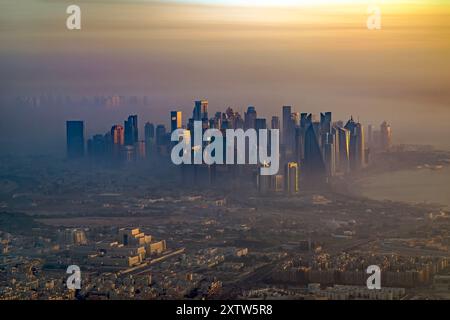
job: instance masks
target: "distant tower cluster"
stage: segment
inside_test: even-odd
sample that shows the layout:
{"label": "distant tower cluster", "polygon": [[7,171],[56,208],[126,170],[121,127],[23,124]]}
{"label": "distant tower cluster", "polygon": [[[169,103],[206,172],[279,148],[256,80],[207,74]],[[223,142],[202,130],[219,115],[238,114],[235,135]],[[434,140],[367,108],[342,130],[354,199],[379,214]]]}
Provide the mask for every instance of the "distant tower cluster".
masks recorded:
{"label": "distant tower cluster", "polygon": [[392,133],[391,126],[385,121],[383,121],[380,126],[380,130],[374,130],[374,127],[371,125],[368,126],[367,142],[370,149],[377,150],[384,152],[386,152],[390,150],[392,146]]}
{"label": "distant tower cluster", "polygon": [[[351,117],[345,124],[341,121],[333,122],[332,112],[319,113],[319,117],[312,114],[295,112],[291,106],[282,106],[281,116],[271,116],[270,123],[264,118],[259,116],[255,106],[248,106],[243,115],[229,107],[223,112],[217,112],[210,117],[208,112],[209,104],[205,99],[195,101],[191,117],[184,126],[182,111],[176,110],[170,112],[170,130],[162,124],[145,123],[143,140],[139,140],[138,115],[131,115],[121,124],[114,124],[106,134],[97,134],[88,140],[87,145],[88,154],[94,159],[105,159],[109,161],[132,162],[145,159],[167,159],[170,155],[172,143],[171,138],[172,131],[186,127],[186,134],[192,135],[195,121],[200,121],[203,132],[209,128],[219,129],[224,137],[228,129],[257,129],[257,139],[261,142],[260,129],[281,130],[279,173],[271,176],[260,175],[260,169],[267,164],[257,165],[244,164],[240,165],[212,164],[181,165],[181,177],[185,183],[191,183],[213,185],[218,181],[231,187],[241,187],[253,184],[261,193],[280,192],[291,195],[298,193],[302,188],[321,186],[331,181],[332,177],[344,175],[363,169],[369,161],[369,150],[389,151],[392,144],[392,136],[391,127],[386,122],[382,123],[379,130],[375,130],[370,124],[367,128],[367,142],[363,125]],[[84,123],[80,121],[67,121],[67,153],[69,158],[79,158],[84,156]],[[202,141],[202,147],[206,147],[212,141]]]}
{"label": "distant tower cluster", "polygon": [[[139,141],[138,119],[138,115],[131,115],[125,120],[123,125],[119,124],[113,125],[108,133],[95,135],[87,141],[87,152],[91,159],[96,161],[124,163],[128,163],[153,157],[158,151],[158,146],[164,146],[169,139],[167,131],[164,125],[158,125],[155,129],[155,125],[149,122],[145,123],[144,130],[144,139]],[[67,121],[67,153],[69,158],[79,158],[84,156],[84,125],[82,121]],[[175,124],[180,127],[182,121],[181,116],[181,112],[176,112],[175,117]]]}
{"label": "distant tower cluster", "polygon": [[294,113],[289,105],[282,108],[283,123],[282,138],[282,153],[283,163],[296,163],[301,170],[301,176],[307,185],[321,185],[337,174],[346,174],[354,170],[358,170],[364,167],[366,163],[366,156],[367,152],[364,140],[364,132],[362,124],[355,122],[352,117],[344,126],[342,121],[332,122],[332,112],[321,113],[319,118],[307,113]]}

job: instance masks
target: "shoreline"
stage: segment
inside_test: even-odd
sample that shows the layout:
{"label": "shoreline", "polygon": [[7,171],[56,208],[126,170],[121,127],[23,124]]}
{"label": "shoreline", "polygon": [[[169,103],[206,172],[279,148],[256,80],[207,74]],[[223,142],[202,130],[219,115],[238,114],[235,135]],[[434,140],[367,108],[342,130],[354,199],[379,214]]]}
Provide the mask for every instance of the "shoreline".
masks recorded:
{"label": "shoreline", "polygon": [[[436,206],[446,210],[450,210],[450,198],[443,196],[449,203],[433,200],[438,195],[429,190],[426,183],[433,188],[447,188],[444,183],[439,184],[439,180],[449,174],[450,166],[448,159],[442,159],[443,155],[447,156],[449,152],[440,150],[434,150],[427,153],[427,163],[418,161],[414,163],[406,163],[396,162],[393,166],[383,167],[386,163],[381,163],[381,165],[369,167],[366,171],[351,177],[350,181],[345,181],[346,189],[350,195],[380,201],[389,201],[400,202],[412,205],[425,205]],[[412,189],[416,188],[416,194],[427,195],[424,190],[433,195],[427,199],[416,201],[407,198],[414,196],[408,196],[406,192],[401,196],[401,191],[394,195],[386,195],[390,190],[397,191],[399,187]],[[429,161],[430,156],[434,157],[433,161]],[[419,160],[422,155],[419,151],[418,156]],[[378,155],[378,161],[384,160]],[[383,191],[384,188],[388,190]]]}

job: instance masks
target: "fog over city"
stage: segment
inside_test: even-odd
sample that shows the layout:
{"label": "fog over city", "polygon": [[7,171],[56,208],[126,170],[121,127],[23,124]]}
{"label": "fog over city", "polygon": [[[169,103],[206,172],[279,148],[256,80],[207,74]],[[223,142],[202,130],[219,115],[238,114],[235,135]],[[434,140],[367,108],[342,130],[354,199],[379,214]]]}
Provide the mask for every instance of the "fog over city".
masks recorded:
{"label": "fog over city", "polygon": [[[292,105],[296,111],[317,113],[324,110],[333,112],[335,119],[347,119],[350,114],[367,124],[372,123],[377,126],[387,119],[395,129],[395,143],[423,143],[448,149],[450,86],[449,38],[450,32],[449,11],[444,2],[420,1],[405,5],[383,3],[383,29],[372,33],[366,29],[367,9],[366,3],[356,2],[345,5],[299,6],[294,8],[277,7],[263,8],[232,6],[210,6],[211,2],[202,4],[144,1],[77,1],[82,11],[82,30],[70,33],[65,27],[67,1],[3,0],[0,12],[0,97],[0,126],[4,129],[0,141],[0,153],[64,153],[64,126],[67,119],[85,119],[87,135],[109,130],[112,123],[120,123],[127,114],[139,113],[141,127],[147,121],[169,123],[168,111],[175,108],[189,114],[194,100],[204,98],[209,100],[211,111],[219,111],[231,107],[242,113],[250,105],[256,106],[260,115],[267,117],[278,113],[282,105]],[[112,108],[87,105],[17,106],[16,97],[39,97],[43,95],[79,98],[99,96],[148,96],[148,104],[140,107],[125,105]]]}
{"label": "fog over city", "polygon": [[[297,315],[312,300],[415,300],[405,308],[419,305],[419,300],[450,300],[450,0],[0,0],[0,288],[0,300],[80,300],[103,300],[147,300],[144,308],[118,306],[129,318],[130,310],[166,316],[196,316],[203,319],[243,316],[280,316],[281,311]],[[111,305],[97,308],[105,318],[105,309],[117,314]],[[311,309],[317,312],[334,309],[313,304]],[[15,313],[25,308],[12,304]],[[348,304],[340,309],[349,316]]]}

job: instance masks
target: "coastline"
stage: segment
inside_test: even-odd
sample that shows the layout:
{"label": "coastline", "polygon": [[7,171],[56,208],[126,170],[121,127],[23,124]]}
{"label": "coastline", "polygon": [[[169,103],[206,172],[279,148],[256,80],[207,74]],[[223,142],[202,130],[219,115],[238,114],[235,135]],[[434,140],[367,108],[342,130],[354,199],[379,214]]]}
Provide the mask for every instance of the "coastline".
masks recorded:
{"label": "coastline", "polygon": [[[375,165],[371,165],[363,172],[357,175],[352,176],[350,180],[346,185],[348,192],[352,195],[379,201],[389,201],[402,202],[415,205],[424,205],[437,206],[443,209],[450,209],[450,190],[447,181],[450,181],[450,166],[448,158],[450,152],[441,150],[434,150],[430,151],[413,151],[415,157],[411,157],[412,161],[406,162],[401,162],[405,155],[401,152],[386,153],[377,155]],[[412,152],[407,152],[410,157]]]}

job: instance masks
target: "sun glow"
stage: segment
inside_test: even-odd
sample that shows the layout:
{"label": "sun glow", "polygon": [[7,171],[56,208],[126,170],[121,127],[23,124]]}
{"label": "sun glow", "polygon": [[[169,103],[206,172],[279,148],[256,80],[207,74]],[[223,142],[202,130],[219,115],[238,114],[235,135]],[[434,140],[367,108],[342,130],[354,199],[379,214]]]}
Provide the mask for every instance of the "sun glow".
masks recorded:
{"label": "sun glow", "polygon": [[[242,6],[259,6],[263,7],[272,6],[279,6],[284,7],[293,6],[302,6],[325,5],[352,4],[370,4],[374,2],[373,0],[180,0],[183,2],[189,2],[206,4],[211,5],[219,5]],[[382,0],[375,2],[380,3],[386,2]],[[392,2],[399,2],[397,1],[389,1]]]}

